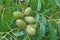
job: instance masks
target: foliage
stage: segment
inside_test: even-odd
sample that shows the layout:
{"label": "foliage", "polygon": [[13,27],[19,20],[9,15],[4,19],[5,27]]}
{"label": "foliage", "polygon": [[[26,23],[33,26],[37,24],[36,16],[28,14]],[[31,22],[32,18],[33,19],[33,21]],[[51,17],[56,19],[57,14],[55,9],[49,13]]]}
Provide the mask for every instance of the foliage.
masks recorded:
{"label": "foliage", "polygon": [[[60,0],[0,0],[0,40],[60,40]],[[27,33],[26,32],[25,30],[21,30],[16,24],[16,20],[13,15],[13,12],[18,11],[22,12],[23,14],[24,12],[24,11],[27,7],[31,7],[32,8],[32,12],[31,15],[32,13],[31,17],[32,16],[35,18],[36,22],[35,24],[37,25],[36,32],[36,34],[32,36]]]}

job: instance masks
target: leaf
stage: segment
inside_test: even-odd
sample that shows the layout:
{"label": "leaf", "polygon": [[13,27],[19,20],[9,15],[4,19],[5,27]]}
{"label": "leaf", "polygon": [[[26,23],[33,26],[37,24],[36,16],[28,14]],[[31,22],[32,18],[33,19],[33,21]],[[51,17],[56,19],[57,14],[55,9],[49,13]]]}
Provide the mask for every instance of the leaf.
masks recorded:
{"label": "leaf", "polygon": [[22,5],[21,6],[19,5],[13,4],[13,7],[11,7],[15,9],[16,8],[20,9],[21,8],[26,8],[26,6]]}
{"label": "leaf", "polygon": [[6,32],[10,30],[8,25],[6,24],[4,16],[4,13],[2,13],[1,22],[1,26],[2,24],[1,29],[5,29],[4,30],[0,30]]}
{"label": "leaf", "polygon": [[41,7],[41,1],[39,0],[37,0],[37,11],[40,11]]}
{"label": "leaf", "polygon": [[37,1],[35,0],[31,0],[31,3],[30,1],[32,9],[35,11],[36,11],[37,3]]}
{"label": "leaf", "polygon": [[59,23],[57,29],[58,27],[58,34],[60,37],[60,25]]}
{"label": "leaf", "polygon": [[43,14],[47,15],[44,13],[46,13],[50,14],[48,12],[52,9],[50,8],[48,9],[47,9],[41,14]]}
{"label": "leaf", "polygon": [[43,15],[42,18],[42,24],[43,22],[46,26],[47,24],[47,20]]}
{"label": "leaf", "polygon": [[41,0],[41,4],[43,4],[42,8],[44,5],[45,7],[45,0]]}
{"label": "leaf", "polygon": [[4,0],[0,0],[0,5],[4,4],[3,3],[2,1]]}
{"label": "leaf", "polygon": [[36,13],[36,23],[38,23],[38,22],[40,18],[40,17],[39,13]]}
{"label": "leaf", "polygon": [[42,23],[40,23],[40,26],[37,33],[38,35],[37,40],[41,40],[45,33],[45,25]]}
{"label": "leaf", "polygon": [[55,0],[57,6],[60,7],[60,0]]}
{"label": "leaf", "polygon": [[6,0],[6,5],[9,6],[10,6],[11,2],[11,0]]}
{"label": "leaf", "polygon": [[12,20],[14,19],[13,16],[13,10],[9,9],[6,10],[4,16],[5,14],[5,19],[10,26]]}
{"label": "leaf", "polygon": [[23,40],[27,40],[27,36],[25,36]]}
{"label": "leaf", "polygon": [[28,6],[30,1],[31,0],[25,0],[26,5]]}
{"label": "leaf", "polygon": [[53,22],[50,21],[49,24],[49,39],[51,40],[55,40],[55,35],[54,30],[54,26]]}
{"label": "leaf", "polygon": [[48,0],[49,3],[52,8],[56,8],[55,0]]}
{"label": "leaf", "polygon": [[20,33],[18,30],[17,32],[13,32],[13,35],[19,37],[17,36],[22,36],[26,33],[24,31],[20,31]]}

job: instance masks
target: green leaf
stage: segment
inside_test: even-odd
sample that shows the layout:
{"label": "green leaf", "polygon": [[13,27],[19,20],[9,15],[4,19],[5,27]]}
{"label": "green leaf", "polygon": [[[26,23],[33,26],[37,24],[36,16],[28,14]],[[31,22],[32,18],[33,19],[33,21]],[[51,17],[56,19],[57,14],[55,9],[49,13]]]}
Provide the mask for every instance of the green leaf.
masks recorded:
{"label": "green leaf", "polygon": [[36,23],[38,23],[40,18],[40,17],[39,13],[36,13]]}
{"label": "green leaf", "polygon": [[3,3],[3,0],[0,0],[0,5],[4,4]]}
{"label": "green leaf", "polygon": [[49,3],[52,8],[56,8],[55,0],[48,0]]}
{"label": "green leaf", "polygon": [[47,20],[43,15],[42,18],[42,24],[43,22],[46,26],[47,24]]}
{"label": "green leaf", "polygon": [[6,0],[6,5],[9,6],[10,6],[11,2],[11,0]]}
{"label": "green leaf", "polygon": [[45,25],[42,23],[40,23],[40,26],[37,33],[38,35],[37,40],[41,40],[42,38],[43,36],[44,38],[45,30]]}
{"label": "green leaf", "polygon": [[27,40],[27,36],[25,36],[23,40]]}
{"label": "green leaf", "polygon": [[37,3],[37,1],[35,0],[31,0],[31,3],[30,1],[32,9],[35,11],[36,11]]}
{"label": "green leaf", "polygon": [[49,40],[55,40],[55,36],[54,29],[54,25],[52,21],[50,21],[49,24]]}
{"label": "green leaf", "polygon": [[15,9],[16,8],[20,9],[21,8],[26,8],[26,6],[22,5],[21,6],[19,5],[13,4],[13,7],[11,7]]}
{"label": "green leaf", "polygon": [[58,27],[58,34],[60,37],[60,25],[59,23],[57,29]]}
{"label": "green leaf", "polygon": [[6,10],[4,16],[5,14],[5,19],[10,26],[12,20],[14,19],[13,16],[13,10],[9,9]]}
{"label": "green leaf", "polygon": [[31,0],[25,0],[25,4],[28,6],[30,1]]}
{"label": "green leaf", "polygon": [[4,17],[4,13],[2,13],[1,22],[1,26],[2,24],[1,29],[5,29],[4,30],[0,30],[6,32],[10,30],[8,25],[7,25]]}
{"label": "green leaf", "polygon": [[55,0],[57,6],[60,7],[60,0]]}
{"label": "green leaf", "polygon": [[24,31],[20,31],[20,33],[18,30],[17,32],[13,32],[13,35],[19,37],[17,36],[22,36],[26,33]]}
{"label": "green leaf", "polygon": [[39,0],[37,0],[37,11],[40,11],[41,7],[41,1]]}
{"label": "green leaf", "polygon": [[43,4],[42,8],[44,6],[45,8],[45,0],[41,0],[41,4]]}

